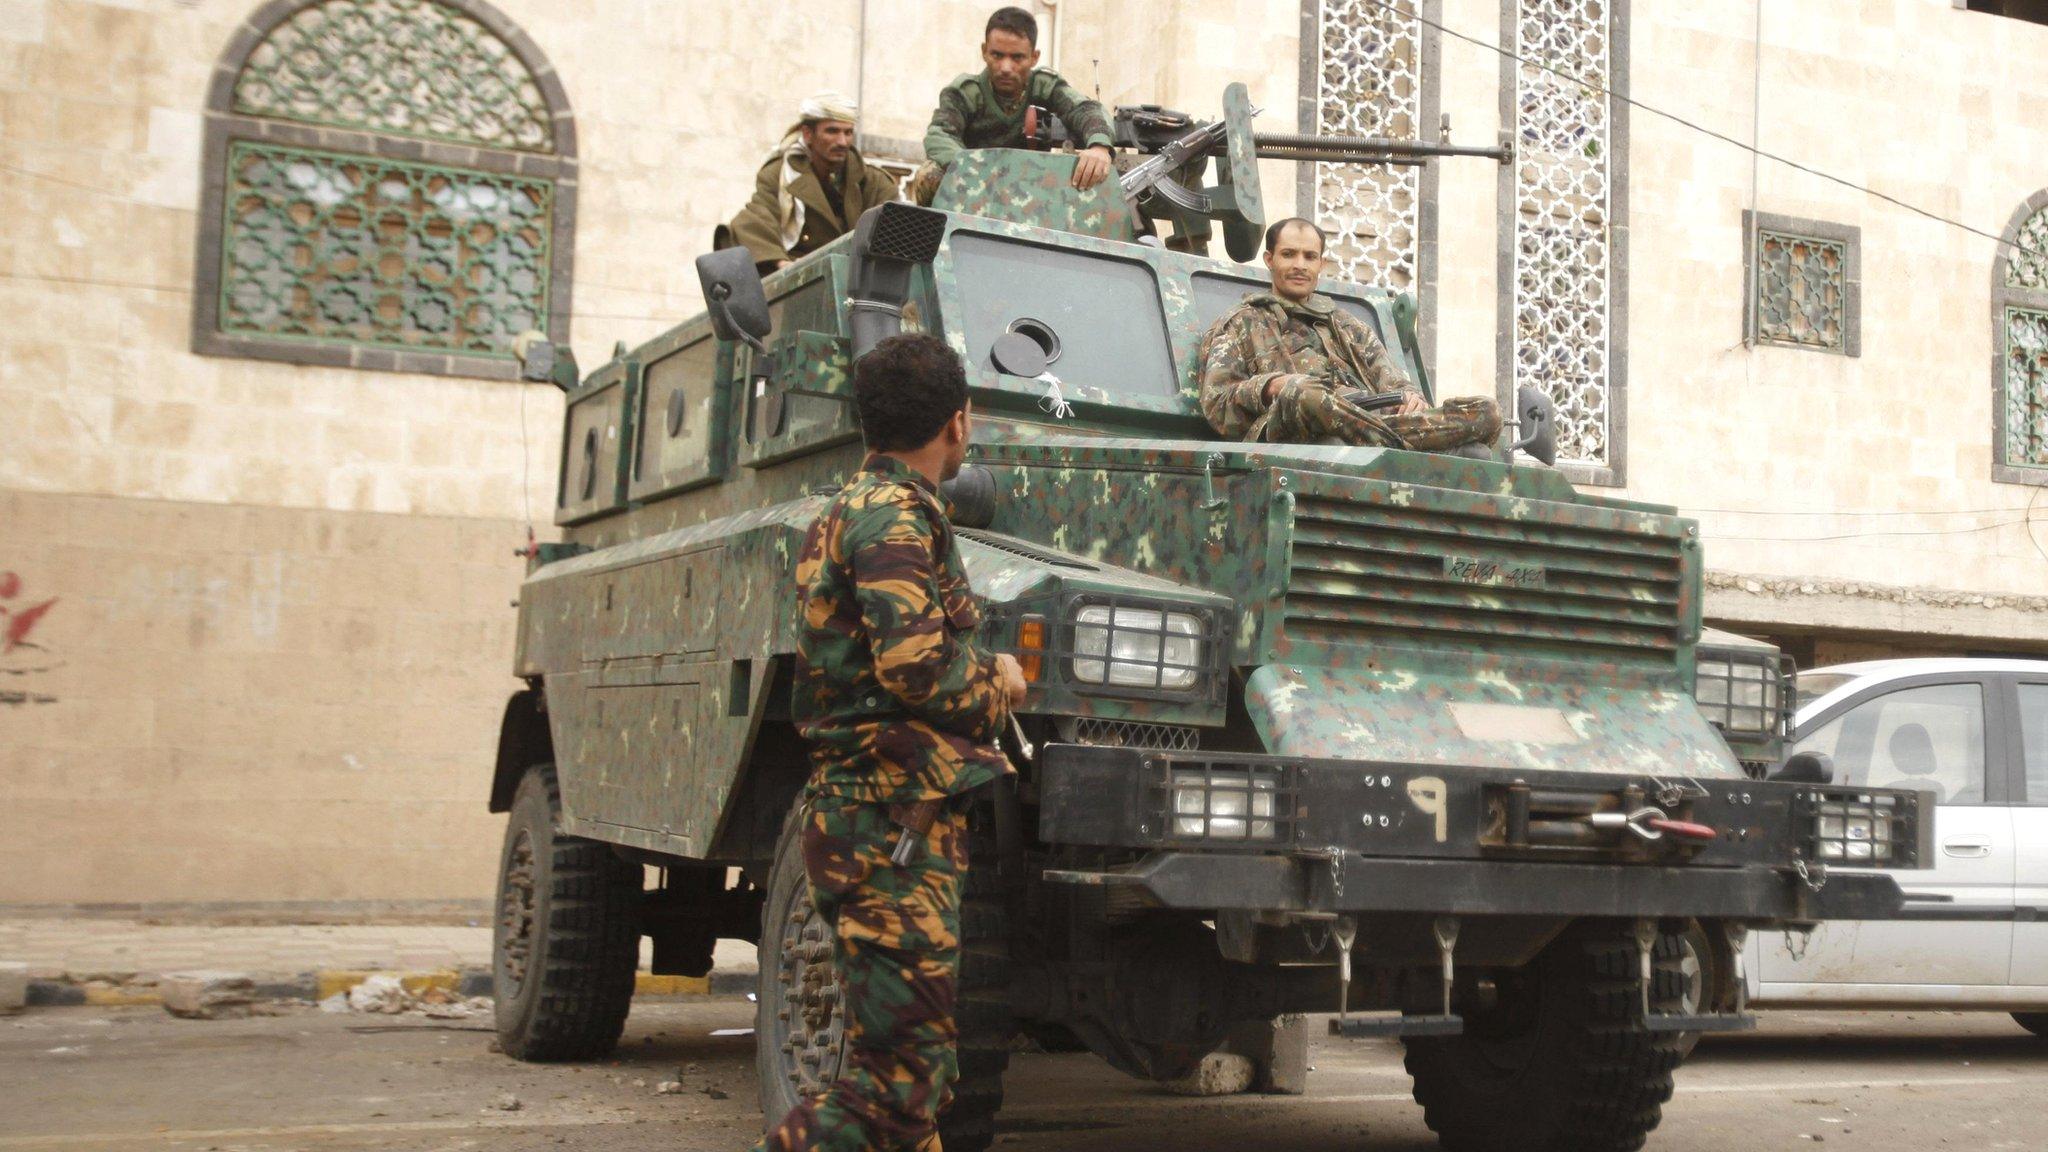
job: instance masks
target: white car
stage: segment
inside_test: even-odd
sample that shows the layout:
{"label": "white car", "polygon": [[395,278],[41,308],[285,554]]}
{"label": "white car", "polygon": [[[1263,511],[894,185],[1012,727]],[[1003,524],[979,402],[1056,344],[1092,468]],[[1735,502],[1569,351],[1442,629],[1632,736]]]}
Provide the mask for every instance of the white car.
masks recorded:
{"label": "white car", "polygon": [[2048,1037],[2048,661],[1950,658],[1873,661],[1815,669],[1798,675],[1792,751],[1823,752],[1834,759],[1836,783],[1933,791],[1937,804],[1933,868],[1893,872],[1907,901],[1895,920],[1823,923],[1806,938],[1777,931],[1752,936],[1746,958],[1750,999],[1757,1006],[1978,1009],[2010,1012],[2027,1030]]}

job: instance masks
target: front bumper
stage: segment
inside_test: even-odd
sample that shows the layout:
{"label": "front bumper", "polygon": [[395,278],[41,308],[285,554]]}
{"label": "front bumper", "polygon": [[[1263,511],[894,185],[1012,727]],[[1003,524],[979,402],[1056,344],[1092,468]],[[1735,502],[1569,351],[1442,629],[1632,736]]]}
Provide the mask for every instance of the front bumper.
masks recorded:
{"label": "front bumper", "polygon": [[[1902,897],[1890,876],[1827,871],[1820,816],[1846,804],[1883,813],[1888,868],[1911,868],[1931,858],[1932,808],[1925,794],[1757,781],[1507,770],[1228,754],[1180,754],[1055,743],[1043,749],[1039,835],[1048,844],[1142,850],[1136,861],[1115,867],[1052,870],[1048,881],[1135,889],[1166,907],[1287,911],[1639,917],[1697,916],[1764,921],[1883,918],[1894,914]],[[1188,803],[1195,790],[1227,799]]]}

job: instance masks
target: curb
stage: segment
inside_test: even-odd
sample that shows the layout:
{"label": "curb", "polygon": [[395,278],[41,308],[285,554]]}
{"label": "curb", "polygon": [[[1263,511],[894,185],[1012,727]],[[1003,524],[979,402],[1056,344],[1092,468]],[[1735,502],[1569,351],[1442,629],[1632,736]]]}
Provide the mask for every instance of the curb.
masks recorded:
{"label": "curb", "polygon": [[[345,994],[371,976],[396,976],[407,992],[417,994],[434,988],[465,998],[493,995],[493,981],[489,968],[469,967],[458,969],[403,971],[367,969],[324,969],[292,976],[256,975],[253,998],[258,1001],[304,1000],[317,1002],[337,994]],[[160,1005],[163,997],[154,982],[116,985],[103,980],[80,980],[68,975],[27,981],[26,1007],[123,1007]],[[634,996],[651,999],[703,998],[740,995],[754,990],[757,976],[750,972],[725,972],[695,977],[637,972]]]}

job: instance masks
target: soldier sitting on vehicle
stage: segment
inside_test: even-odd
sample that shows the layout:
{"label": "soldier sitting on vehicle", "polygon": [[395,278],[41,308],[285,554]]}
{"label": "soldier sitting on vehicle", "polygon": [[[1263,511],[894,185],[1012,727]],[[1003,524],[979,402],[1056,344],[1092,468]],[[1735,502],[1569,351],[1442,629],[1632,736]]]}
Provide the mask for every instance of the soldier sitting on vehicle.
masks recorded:
{"label": "soldier sitting on vehicle", "polygon": [[[1491,445],[1501,430],[1501,415],[1492,399],[1458,396],[1433,409],[1408,380],[1372,328],[1315,292],[1324,266],[1324,235],[1314,223],[1291,217],[1275,224],[1266,232],[1263,259],[1272,274],[1272,291],[1250,294],[1206,332],[1198,354],[1200,403],[1206,419],[1220,434],[1234,439],[1305,443],[1327,442],[1432,451]],[[1398,392],[1403,396],[1395,407],[1367,411],[1361,399]]]}
{"label": "soldier sitting on vehicle", "polygon": [[1003,7],[989,18],[981,51],[986,67],[980,74],[962,74],[943,90],[924,139],[927,161],[912,180],[912,197],[920,204],[929,205],[945,170],[964,149],[1025,147],[1025,114],[1032,105],[1046,108],[1064,123],[1071,137],[1081,143],[1072,179],[1074,189],[1089,190],[1110,175],[1113,137],[1101,104],[1083,95],[1055,72],[1038,68],[1037,23],[1029,13],[1017,7]]}
{"label": "soldier sitting on vehicle", "polygon": [[[857,110],[852,101],[837,93],[825,91],[803,102],[798,123],[789,130],[759,171],[755,194],[730,225],[730,242],[747,246],[763,274],[784,266],[842,235],[870,207],[901,198],[894,177],[867,166],[854,145]],[[715,246],[728,247],[725,236]]]}

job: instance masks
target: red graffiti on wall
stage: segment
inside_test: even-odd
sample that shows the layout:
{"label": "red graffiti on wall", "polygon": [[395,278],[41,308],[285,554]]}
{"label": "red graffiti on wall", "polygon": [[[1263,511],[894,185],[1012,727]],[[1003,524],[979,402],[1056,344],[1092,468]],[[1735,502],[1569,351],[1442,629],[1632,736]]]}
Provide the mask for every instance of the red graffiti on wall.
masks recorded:
{"label": "red graffiti on wall", "polygon": [[[0,603],[0,654],[10,653],[21,647],[40,647],[29,640],[30,635],[42,619],[59,600],[54,597],[31,605],[21,607]],[[22,593],[22,581],[15,572],[0,572],[0,602],[15,600]]]}

